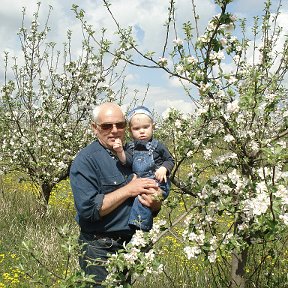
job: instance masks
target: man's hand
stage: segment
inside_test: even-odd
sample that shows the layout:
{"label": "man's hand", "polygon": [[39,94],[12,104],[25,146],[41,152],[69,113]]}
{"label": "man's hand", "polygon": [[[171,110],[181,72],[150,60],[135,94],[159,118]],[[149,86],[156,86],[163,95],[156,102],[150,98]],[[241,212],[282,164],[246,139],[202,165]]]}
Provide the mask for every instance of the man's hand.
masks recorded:
{"label": "man's hand", "polygon": [[142,194],[138,196],[139,202],[143,205],[151,209],[151,211],[155,212],[160,210],[161,208],[162,201],[163,197],[163,193],[159,186],[155,189],[156,188],[149,188],[149,194]]}
{"label": "man's hand", "polygon": [[[154,211],[158,211],[162,205],[160,201],[157,205],[157,201],[153,200],[153,196],[159,188],[158,184],[155,180],[147,178],[138,178],[134,175],[133,179],[126,185],[110,193],[105,194],[102,206],[99,212],[102,217],[110,213],[120,205],[126,200],[131,197],[135,198],[136,197],[141,194],[145,195],[143,202],[143,204],[150,208]],[[147,196],[150,195],[151,199]]]}
{"label": "man's hand", "polygon": [[137,176],[135,174],[133,178],[125,187],[129,194],[130,192],[130,197],[135,197],[142,194],[145,194],[153,196],[158,190],[159,189],[158,184],[155,180],[148,178],[137,178]]}

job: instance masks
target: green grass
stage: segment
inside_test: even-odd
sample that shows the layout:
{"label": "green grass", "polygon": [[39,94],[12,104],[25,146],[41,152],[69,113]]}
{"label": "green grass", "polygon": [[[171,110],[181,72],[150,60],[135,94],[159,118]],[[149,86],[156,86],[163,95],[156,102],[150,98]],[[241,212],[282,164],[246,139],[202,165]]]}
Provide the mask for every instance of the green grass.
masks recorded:
{"label": "green grass", "polygon": [[[17,178],[13,175],[0,178],[0,287],[81,287],[75,284],[75,278],[79,277],[79,271],[77,251],[77,244],[78,228],[74,219],[75,213],[72,202],[69,183],[65,182],[59,185],[52,196],[50,205],[45,213],[36,196],[35,187],[24,182],[18,183]],[[181,223],[156,244],[162,249],[161,261],[164,265],[164,274],[137,279],[133,287],[137,288],[190,287],[200,288],[207,287],[227,287],[226,283],[229,276],[229,256],[226,261],[221,261],[213,265],[209,265],[202,258],[188,261],[183,252],[183,244],[180,240],[182,225]],[[288,257],[287,235],[279,235],[277,242],[266,243],[250,251],[247,272],[252,278],[247,283],[247,287],[272,288],[276,287],[283,288],[288,287],[287,272]],[[184,212],[184,207],[181,203],[181,198],[179,198],[179,206],[173,210],[172,219]],[[163,208],[159,216],[168,218],[169,208]],[[255,273],[251,273],[259,264],[263,260],[263,265]]]}
{"label": "green grass", "polygon": [[[61,279],[65,277],[67,260],[69,257],[62,246],[67,240],[67,236],[77,235],[78,228],[74,220],[74,212],[66,208],[59,207],[49,207],[45,213],[35,194],[31,185],[27,184],[18,184],[21,190],[18,190],[10,184],[10,179],[6,178],[4,184],[2,180],[2,190],[0,196],[0,215],[1,219],[0,226],[1,233],[0,238],[0,287],[46,287],[40,283],[32,283],[36,279],[50,286],[57,285]],[[74,273],[78,268],[77,257],[76,256],[69,259],[69,273]],[[66,235],[62,232],[58,228],[65,225],[68,227],[69,235]],[[15,267],[22,265],[24,272],[20,269]]]}

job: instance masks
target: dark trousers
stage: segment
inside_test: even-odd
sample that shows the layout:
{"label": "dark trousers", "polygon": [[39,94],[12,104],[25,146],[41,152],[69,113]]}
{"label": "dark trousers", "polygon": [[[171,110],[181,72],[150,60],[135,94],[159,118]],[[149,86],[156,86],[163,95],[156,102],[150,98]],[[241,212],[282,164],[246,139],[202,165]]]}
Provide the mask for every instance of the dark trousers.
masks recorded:
{"label": "dark trousers", "polygon": [[108,273],[105,267],[105,264],[108,258],[108,254],[112,254],[123,248],[123,239],[114,239],[107,237],[101,237],[81,232],[79,239],[79,243],[81,247],[81,252],[79,259],[79,263],[81,268],[85,273],[87,275],[91,275],[96,284],[88,284],[84,287],[89,287],[98,288],[105,287],[100,284],[106,279]]}

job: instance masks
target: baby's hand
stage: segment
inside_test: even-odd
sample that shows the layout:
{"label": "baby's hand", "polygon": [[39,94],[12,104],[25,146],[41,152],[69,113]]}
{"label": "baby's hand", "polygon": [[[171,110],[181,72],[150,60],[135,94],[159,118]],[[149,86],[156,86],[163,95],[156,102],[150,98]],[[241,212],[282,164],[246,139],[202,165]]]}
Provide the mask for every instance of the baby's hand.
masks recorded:
{"label": "baby's hand", "polygon": [[116,138],[113,144],[113,150],[118,153],[124,152],[123,151],[123,147],[122,142],[120,138]]}
{"label": "baby's hand", "polygon": [[167,180],[167,169],[163,166],[162,166],[156,170],[155,173],[155,177],[159,182],[163,182],[163,180],[166,184]]}

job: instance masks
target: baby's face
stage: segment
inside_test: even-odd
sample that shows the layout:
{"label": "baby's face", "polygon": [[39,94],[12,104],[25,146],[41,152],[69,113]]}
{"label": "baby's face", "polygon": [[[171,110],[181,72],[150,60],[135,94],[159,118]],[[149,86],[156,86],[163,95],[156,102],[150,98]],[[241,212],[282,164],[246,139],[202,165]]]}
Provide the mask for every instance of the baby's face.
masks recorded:
{"label": "baby's face", "polygon": [[151,118],[144,114],[135,114],[130,121],[130,131],[132,135],[133,139],[138,140],[144,140],[148,141],[152,138],[153,134],[153,123]]}

